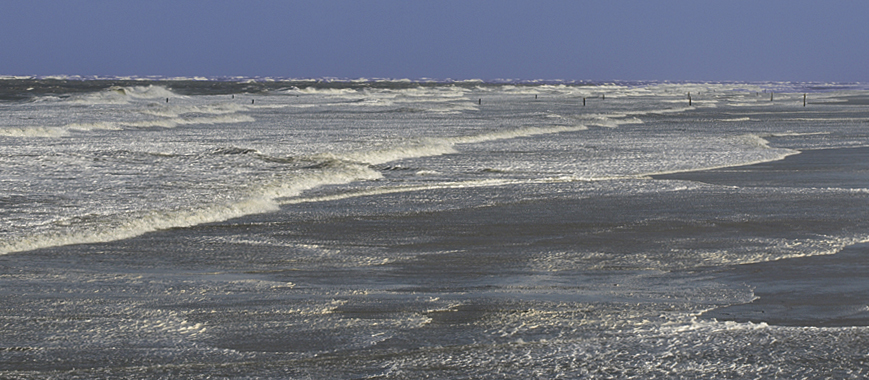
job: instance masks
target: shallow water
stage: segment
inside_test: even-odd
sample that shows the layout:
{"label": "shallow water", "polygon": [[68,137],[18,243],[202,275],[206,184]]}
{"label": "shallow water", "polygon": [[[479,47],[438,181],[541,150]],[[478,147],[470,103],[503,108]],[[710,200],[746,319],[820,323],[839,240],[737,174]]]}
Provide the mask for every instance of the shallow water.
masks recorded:
{"label": "shallow water", "polygon": [[[428,84],[269,85],[255,93],[242,92],[234,82],[224,91],[168,82],[152,85],[41,95],[2,103],[2,163],[0,286],[0,376],[33,378],[208,377],[253,378],[636,378],[863,377],[866,373],[866,282],[860,279],[867,237],[866,108],[858,102],[838,102],[868,95],[862,88],[838,87],[812,93],[809,107],[802,107],[802,91],[813,91],[811,85],[753,84]],[[778,91],[774,104],[762,93],[768,87]],[[692,108],[683,98],[692,91]]]}

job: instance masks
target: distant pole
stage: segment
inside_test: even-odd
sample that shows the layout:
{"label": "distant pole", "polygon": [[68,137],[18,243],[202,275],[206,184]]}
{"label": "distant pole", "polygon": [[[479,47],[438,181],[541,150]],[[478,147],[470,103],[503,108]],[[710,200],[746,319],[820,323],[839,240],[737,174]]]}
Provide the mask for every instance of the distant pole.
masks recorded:
{"label": "distant pole", "polygon": [[535,100],[539,99],[538,98],[538,96],[536,93],[535,95]]}
{"label": "distant pole", "polygon": [[689,107],[690,106],[692,106],[692,100],[690,92],[688,92]]}
{"label": "distant pole", "polygon": [[605,94],[602,94],[602,100],[605,100]]}
{"label": "distant pole", "polygon": [[803,105],[805,108],[806,104],[807,94],[804,93],[804,100]]}
{"label": "distant pole", "polygon": [[586,99],[587,98],[583,97],[583,106],[587,105],[586,104]]}
{"label": "distant pole", "polygon": [[479,98],[478,101],[478,105],[481,105],[481,98]]}
{"label": "distant pole", "polygon": [[166,103],[168,103],[169,102],[169,98],[167,97],[166,99]]}
{"label": "distant pole", "polygon": [[251,104],[254,104],[255,100],[253,98],[251,101]]}
{"label": "distant pole", "polygon": [[772,91],[770,95],[770,99],[771,103],[773,100],[774,94]]}

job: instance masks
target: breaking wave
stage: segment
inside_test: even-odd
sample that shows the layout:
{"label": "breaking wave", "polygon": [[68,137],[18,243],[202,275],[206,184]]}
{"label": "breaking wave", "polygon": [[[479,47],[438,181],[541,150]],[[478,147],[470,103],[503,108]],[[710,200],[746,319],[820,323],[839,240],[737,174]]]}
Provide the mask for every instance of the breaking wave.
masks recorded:
{"label": "breaking wave", "polygon": [[361,180],[371,180],[381,178],[381,173],[362,165],[346,164],[337,164],[321,169],[297,174],[288,178],[257,186],[245,196],[233,202],[223,203],[207,203],[185,209],[141,211],[132,215],[118,214],[89,218],[87,222],[73,223],[68,228],[13,238],[0,242],[0,254],[4,254],[65,245],[107,242],[121,240],[160,230],[219,222],[248,215],[276,211],[280,205],[276,199],[297,196],[306,190],[326,185],[343,184]]}

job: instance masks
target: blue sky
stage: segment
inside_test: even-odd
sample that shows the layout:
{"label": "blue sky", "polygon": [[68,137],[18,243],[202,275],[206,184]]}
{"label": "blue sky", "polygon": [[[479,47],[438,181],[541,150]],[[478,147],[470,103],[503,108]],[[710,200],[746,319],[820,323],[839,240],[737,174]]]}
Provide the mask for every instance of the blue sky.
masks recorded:
{"label": "blue sky", "polygon": [[237,1],[164,1],[0,0],[0,75],[212,76],[265,76],[303,78],[518,79],[722,81],[780,81],[869,82],[869,1],[734,0],[586,1],[447,0],[427,1],[406,0],[304,1],[255,0]]}

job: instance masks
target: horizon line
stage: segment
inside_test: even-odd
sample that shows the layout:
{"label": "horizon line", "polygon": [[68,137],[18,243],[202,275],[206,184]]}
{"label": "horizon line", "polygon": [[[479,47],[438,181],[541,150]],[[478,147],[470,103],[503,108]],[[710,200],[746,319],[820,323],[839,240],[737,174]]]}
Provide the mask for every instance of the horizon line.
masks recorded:
{"label": "horizon line", "polygon": [[424,83],[439,84],[462,83],[471,84],[475,83],[488,84],[568,84],[591,85],[637,83],[653,83],[700,84],[704,83],[713,84],[738,83],[823,84],[864,84],[864,82],[856,81],[809,81],[787,80],[682,80],[660,79],[610,79],[606,80],[586,79],[544,79],[498,78],[492,79],[470,78],[462,79],[421,77],[417,78],[359,77],[296,77],[274,76],[231,76],[227,75],[213,76],[175,76],[153,75],[68,75],[64,74],[44,75],[8,75],[0,74],[0,80],[93,80],[162,81],[234,82],[249,82],[253,83],[270,82],[302,82],[325,83]]}

